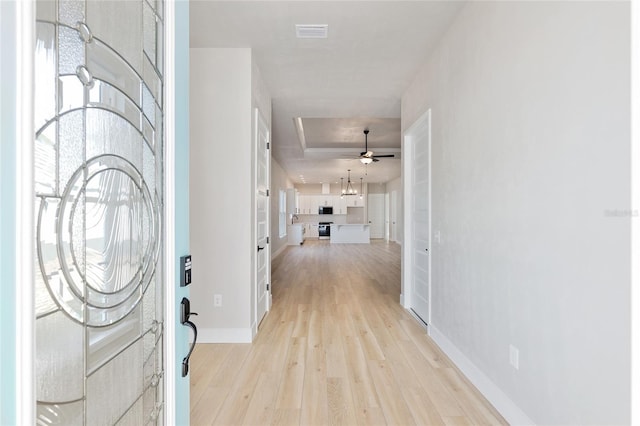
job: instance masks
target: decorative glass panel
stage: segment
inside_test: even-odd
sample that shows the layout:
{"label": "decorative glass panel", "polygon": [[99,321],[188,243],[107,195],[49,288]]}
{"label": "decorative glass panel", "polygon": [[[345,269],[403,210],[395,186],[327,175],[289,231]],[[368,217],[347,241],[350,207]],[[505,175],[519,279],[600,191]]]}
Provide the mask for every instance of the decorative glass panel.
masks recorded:
{"label": "decorative glass panel", "polygon": [[60,168],[58,180],[61,186],[60,191],[63,191],[73,174],[82,166],[84,159],[85,147],[84,110],[76,110],[59,116],[59,139],[60,151],[59,155],[60,159],[59,164]]}
{"label": "decorative glass panel", "polygon": [[87,158],[96,158],[100,156],[109,154],[128,159],[122,163],[118,160],[113,160],[119,163],[118,168],[129,167],[124,164],[129,163],[136,169],[132,173],[138,174],[142,169],[142,155],[143,143],[142,136],[138,130],[129,122],[120,116],[110,111],[100,109],[90,108],[86,110],[87,118],[86,122],[87,130]]}
{"label": "decorative glass panel", "polygon": [[145,423],[142,423],[141,419],[144,419],[143,404],[142,399],[139,399],[125,414],[116,424],[118,426],[139,426]]}
{"label": "decorative glass panel", "polygon": [[[34,79],[35,91],[42,94],[42,100],[34,104],[35,126],[37,129],[46,124],[46,120],[50,119],[55,115],[56,101],[56,65],[57,59],[55,37],[56,26],[54,24],[39,22],[36,25],[37,30],[35,63],[34,64]],[[38,2],[38,8],[44,3],[50,2]]]}
{"label": "decorative glass panel", "polygon": [[133,101],[122,92],[110,84],[96,79],[95,83],[89,94],[89,105],[95,107],[105,108],[127,120],[140,131],[140,111]]}
{"label": "decorative glass panel", "polygon": [[161,73],[164,68],[164,37],[163,39],[164,29],[163,31],[164,26],[162,21],[157,21],[156,38],[156,67]]}
{"label": "decorative glass panel", "polygon": [[162,2],[143,0],[115,1],[93,0],[50,0],[37,2],[37,16],[47,21],[36,24],[36,100],[34,151],[35,161],[35,213],[37,257],[35,261],[37,424],[134,425],[162,423],[163,390],[163,271],[160,261],[163,187],[162,106],[163,87],[157,58],[162,58]]}
{"label": "decorative glass panel", "polygon": [[59,77],[59,111],[62,113],[84,107],[84,92],[85,86],[76,74],[72,75],[67,75]]}
{"label": "decorative glass panel", "polygon": [[155,126],[155,121],[156,115],[154,98],[147,86],[144,83],[142,86],[143,106],[143,110],[145,115],[150,122],[152,126]]}
{"label": "decorative glass panel", "polygon": [[141,74],[142,66],[143,43],[142,32],[142,13],[144,0],[137,1],[103,0],[89,0],[87,4],[87,24],[101,41],[108,45],[136,70]]}
{"label": "decorative glass panel", "polygon": [[87,378],[87,424],[92,426],[107,425],[113,425],[132,406],[143,393],[143,369],[142,344],[138,341]]}
{"label": "decorative glass panel", "polygon": [[[59,19],[61,24],[65,24],[75,28],[76,23],[84,20],[85,12],[85,0],[58,0]],[[44,0],[49,2],[56,3],[54,1],[50,0]]]}
{"label": "decorative glass panel", "polygon": [[61,75],[70,74],[75,74],[78,66],[84,64],[84,46],[79,34],[76,30],[63,26],[58,26],[59,40],[59,71]]}
{"label": "decorative glass panel", "polygon": [[143,22],[144,44],[144,51],[147,57],[149,57],[155,64],[156,52],[156,16],[154,12],[149,4],[145,2],[143,5]]}
{"label": "decorative glass panel", "polygon": [[95,78],[108,82],[123,92],[133,100],[137,105],[141,106],[140,97],[140,78],[134,69],[115,51],[98,39],[96,39],[86,45],[87,53],[87,65]]}
{"label": "decorative glass panel", "polygon": [[57,122],[52,122],[49,126],[45,127],[41,133],[36,138],[35,143],[34,154],[37,159],[34,169],[35,193],[41,195],[57,195],[57,189]]}
{"label": "decorative glass panel", "polygon": [[129,315],[114,325],[97,328],[90,328],[88,331],[88,364],[87,366],[89,373],[95,371],[128,346],[132,341],[136,341],[141,336],[140,327],[140,310],[137,309]]}
{"label": "decorative glass panel", "polygon": [[82,399],[83,395],[84,373],[82,367],[84,363],[84,330],[82,326],[72,321],[61,312],[57,312],[41,318],[36,321],[36,351],[39,355],[36,364],[36,397],[39,402],[67,402]]}
{"label": "decorative glass panel", "polygon": [[150,386],[146,391],[143,398],[143,408],[145,415],[144,420],[146,424],[155,425],[159,414],[158,406],[156,402],[157,401],[156,388]]}
{"label": "decorative glass panel", "polygon": [[36,13],[36,19],[40,22],[44,21],[51,22],[56,22],[56,3],[52,1],[48,0],[37,0]]}
{"label": "decorative glass panel", "polygon": [[65,404],[54,404],[38,403],[36,411],[36,425],[41,426],[79,426],[83,424],[84,405],[84,401],[76,401],[76,402]]}
{"label": "decorative glass panel", "polygon": [[152,93],[154,97],[159,104],[162,104],[162,82],[159,76],[156,71],[155,66],[150,62],[150,58],[145,56],[143,67],[143,74],[145,83]]}

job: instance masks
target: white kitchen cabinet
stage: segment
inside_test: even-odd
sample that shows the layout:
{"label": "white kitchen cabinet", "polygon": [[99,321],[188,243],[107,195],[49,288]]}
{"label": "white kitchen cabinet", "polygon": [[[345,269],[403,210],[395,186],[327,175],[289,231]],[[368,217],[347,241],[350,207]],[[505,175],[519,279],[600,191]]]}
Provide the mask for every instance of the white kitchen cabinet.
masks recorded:
{"label": "white kitchen cabinet", "polygon": [[299,214],[317,214],[317,205],[313,195],[303,194],[299,194]]}
{"label": "white kitchen cabinet", "polygon": [[334,195],[334,214],[345,215],[347,214],[347,197],[341,197],[340,195],[336,195],[335,197]]}
{"label": "white kitchen cabinet", "polygon": [[322,194],[324,195],[320,195],[316,196],[317,200],[318,206],[333,206],[333,196],[330,194]]}
{"label": "white kitchen cabinet", "polygon": [[307,228],[307,233],[306,235],[310,238],[318,238],[318,225],[314,223],[308,223],[306,224]]}
{"label": "white kitchen cabinet", "polygon": [[298,199],[298,214],[308,214],[306,211],[308,203],[308,197],[307,195],[299,194]]}
{"label": "white kitchen cabinet", "polygon": [[297,223],[299,224],[288,225],[287,233],[288,239],[288,245],[298,245],[303,244],[305,236],[306,230],[303,224]]}
{"label": "white kitchen cabinet", "polygon": [[320,206],[333,206],[333,215],[347,215],[347,207],[364,207],[364,200],[357,196],[349,196],[341,197],[340,195],[332,194],[298,194],[298,203],[299,205],[298,214],[306,214],[317,215]]}
{"label": "white kitchen cabinet", "polygon": [[363,197],[361,200],[360,196],[344,196],[347,201],[347,207],[364,207],[365,205],[365,201]]}
{"label": "white kitchen cabinet", "polygon": [[309,195],[309,201],[310,199],[309,206],[309,214],[314,214],[314,215],[318,214],[318,208],[320,204],[320,200],[321,196],[319,195]]}
{"label": "white kitchen cabinet", "polygon": [[290,215],[299,213],[299,208],[298,210],[299,203],[298,199],[299,195],[297,190],[293,188],[286,189],[286,212]]}

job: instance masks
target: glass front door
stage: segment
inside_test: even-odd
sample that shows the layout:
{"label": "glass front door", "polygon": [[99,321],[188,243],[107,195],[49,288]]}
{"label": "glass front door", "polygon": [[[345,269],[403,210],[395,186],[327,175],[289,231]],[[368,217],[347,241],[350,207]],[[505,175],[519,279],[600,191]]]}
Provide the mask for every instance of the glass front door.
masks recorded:
{"label": "glass front door", "polygon": [[163,397],[163,242],[162,229],[163,179],[163,2],[152,0],[109,1],[42,0],[37,3],[35,62],[35,226],[37,256],[34,260],[36,311],[36,391],[38,424],[142,425],[162,423]]}

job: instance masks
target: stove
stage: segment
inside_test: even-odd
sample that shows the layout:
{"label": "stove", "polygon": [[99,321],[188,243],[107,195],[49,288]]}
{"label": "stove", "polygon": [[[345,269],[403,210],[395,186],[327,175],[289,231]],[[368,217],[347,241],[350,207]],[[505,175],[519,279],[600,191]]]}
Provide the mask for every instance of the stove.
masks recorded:
{"label": "stove", "polygon": [[318,225],[318,233],[319,239],[329,239],[330,237],[331,226],[330,225],[334,222],[319,222]]}

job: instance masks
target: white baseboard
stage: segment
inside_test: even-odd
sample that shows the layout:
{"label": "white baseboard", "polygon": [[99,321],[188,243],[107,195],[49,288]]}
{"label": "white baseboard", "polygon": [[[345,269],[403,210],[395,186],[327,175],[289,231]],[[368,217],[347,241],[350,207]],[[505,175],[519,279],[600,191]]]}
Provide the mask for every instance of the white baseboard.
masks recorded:
{"label": "white baseboard", "polygon": [[252,327],[248,328],[220,328],[198,329],[198,343],[252,343]]}
{"label": "white baseboard", "polygon": [[519,407],[474,364],[442,333],[430,323],[429,328],[429,334],[434,341],[440,348],[454,363],[471,382],[496,409],[505,419],[510,425],[533,425],[535,424]]}

